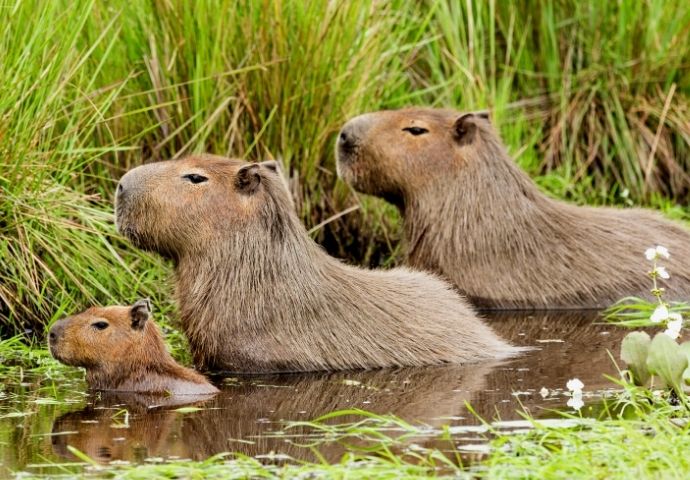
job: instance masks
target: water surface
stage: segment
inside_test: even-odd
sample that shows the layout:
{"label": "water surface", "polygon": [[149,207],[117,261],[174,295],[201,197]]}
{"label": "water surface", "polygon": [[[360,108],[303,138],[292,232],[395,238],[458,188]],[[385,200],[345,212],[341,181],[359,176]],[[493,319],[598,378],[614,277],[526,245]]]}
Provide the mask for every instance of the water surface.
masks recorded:
{"label": "water surface", "polygon": [[[526,411],[536,418],[558,417],[554,410],[566,410],[565,383],[576,376],[585,384],[586,402],[592,404],[609,389],[616,387],[604,376],[617,374],[608,351],[617,359],[621,340],[627,330],[598,323],[597,312],[556,312],[545,314],[503,313],[489,315],[489,321],[497,331],[515,344],[533,346],[534,350],[518,358],[503,362],[424,368],[389,369],[373,371],[234,377],[216,379],[222,392],[210,400],[196,403],[202,410],[184,413],[168,401],[139,395],[85,394],[82,376],[76,371],[73,379],[56,385],[50,379],[29,377],[5,383],[0,392],[0,476],[11,471],[26,470],[35,473],[49,473],[57,470],[45,465],[76,460],[67,446],[75,447],[99,462],[123,461],[134,462],[185,458],[201,460],[220,452],[232,451],[254,456],[288,455],[296,459],[315,460],[311,451],[298,446],[303,429],[291,430],[288,435],[280,434],[286,421],[309,420],[335,410],[356,408],[382,414],[393,414],[405,420],[434,428],[449,424],[457,436],[456,445],[472,445],[480,440],[475,428],[462,428],[480,425],[480,420],[467,409],[467,403],[485,420],[509,421],[522,419],[521,412]],[[335,461],[343,453],[340,444],[325,444],[318,449],[329,461]],[[423,437],[415,442],[425,445]]]}

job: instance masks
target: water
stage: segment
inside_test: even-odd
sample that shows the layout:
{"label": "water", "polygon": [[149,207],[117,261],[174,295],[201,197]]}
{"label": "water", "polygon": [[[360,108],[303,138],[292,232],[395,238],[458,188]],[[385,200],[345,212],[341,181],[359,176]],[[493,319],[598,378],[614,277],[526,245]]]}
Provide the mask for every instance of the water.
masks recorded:
{"label": "water", "polygon": [[[407,421],[428,425],[430,432],[444,424],[450,425],[458,446],[481,452],[482,431],[479,420],[465,407],[468,401],[478,415],[487,420],[502,420],[507,427],[526,428],[519,413],[524,409],[536,418],[557,418],[556,410],[566,410],[565,383],[575,376],[585,383],[586,403],[595,404],[598,396],[615,387],[604,375],[617,375],[608,351],[617,359],[621,340],[627,330],[595,323],[599,319],[595,312],[558,312],[546,314],[493,314],[489,320],[498,332],[516,344],[535,346],[535,350],[511,361],[458,366],[352,372],[236,377],[216,380],[223,391],[211,400],[197,404],[201,411],[177,411],[180,406],[139,395],[86,395],[80,373],[56,385],[50,379],[29,377],[5,383],[0,395],[0,476],[19,470],[48,474],[56,469],[46,464],[76,461],[68,446],[76,448],[101,463],[116,461],[140,462],[162,459],[188,458],[200,460],[220,452],[232,451],[254,456],[285,454],[297,459],[316,460],[311,451],[293,444],[309,442],[308,432],[298,429],[280,435],[286,421],[310,420],[334,410],[358,408],[381,414],[393,414]],[[330,462],[342,455],[342,446],[326,443],[318,449]],[[425,438],[414,442],[425,446]]]}

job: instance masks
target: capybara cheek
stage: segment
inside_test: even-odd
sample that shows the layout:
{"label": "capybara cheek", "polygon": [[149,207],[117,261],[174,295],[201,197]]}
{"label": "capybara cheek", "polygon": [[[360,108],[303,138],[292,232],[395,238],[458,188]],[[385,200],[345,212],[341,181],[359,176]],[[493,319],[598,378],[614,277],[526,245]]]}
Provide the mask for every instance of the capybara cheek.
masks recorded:
{"label": "capybara cheek", "polygon": [[55,341],[49,341],[49,350],[52,356],[57,360],[64,363],[62,359],[61,350],[60,348]]}

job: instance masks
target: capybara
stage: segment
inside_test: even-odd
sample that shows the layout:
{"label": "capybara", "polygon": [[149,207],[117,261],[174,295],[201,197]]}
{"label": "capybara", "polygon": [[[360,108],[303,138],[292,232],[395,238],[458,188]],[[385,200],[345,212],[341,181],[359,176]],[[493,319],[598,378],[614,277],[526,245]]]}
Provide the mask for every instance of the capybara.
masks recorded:
{"label": "capybara", "polygon": [[649,265],[644,256],[645,249],[661,244],[671,251],[670,280],[664,284],[671,296],[683,299],[690,297],[690,231],[654,212],[640,209],[575,206],[546,196],[513,161],[485,115],[426,108],[409,108],[364,114],[348,121],[341,130],[336,149],[338,175],[357,190],[384,198],[398,207],[404,218],[404,236],[407,265],[440,274],[451,282],[478,307],[496,309],[597,308],[608,306],[625,296],[650,297]]}
{"label": "capybara", "polygon": [[290,371],[337,370],[469,362],[508,356],[518,351],[493,333],[449,284],[431,275],[402,268],[388,271],[369,270],[348,266],[329,256],[310,238],[297,216],[275,161],[251,164],[239,160],[198,154],[181,160],[158,162],[137,167],[124,175],[117,186],[116,213],[118,230],[138,246],[173,259],[176,272],[176,286],[183,328],[188,337],[196,364],[205,369],[252,373]]}
{"label": "capybara", "polygon": [[183,367],[176,363],[167,350],[159,329],[151,319],[151,306],[148,299],[143,299],[130,306],[93,307],[79,314],[60,320],[53,325],[49,333],[49,344],[51,353],[57,360],[68,365],[86,368],[86,378],[90,388],[96,390],[194,396],[213,394],[219,391],[204,376],[191,369]]}

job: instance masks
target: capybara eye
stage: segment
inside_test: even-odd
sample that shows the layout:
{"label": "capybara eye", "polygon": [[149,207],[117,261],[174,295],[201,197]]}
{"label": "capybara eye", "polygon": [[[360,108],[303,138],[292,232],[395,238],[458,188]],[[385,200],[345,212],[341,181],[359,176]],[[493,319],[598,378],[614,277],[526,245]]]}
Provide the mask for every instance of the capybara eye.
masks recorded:
{"label": "capybara eye", "polygon": [[410,133],[415,136],[418,136],[423,134],[428,133],[428,130],[424,128],[420,127],[407,127],[402,129],[402,130]]}
{"label": "capybara eye", "polygon": [[103,330],[107,328],[109,325],[107,322],[103,321],[100,321],[92,323],[92,327],[93,327],[99,330]]}
{"label": "capybara eye", "polygon": [[209,179],[208,178],[202,175],[196,174],[187,174],[182,176],[182,178],[189,181],[193,184],[197,184],[205,182]]}

